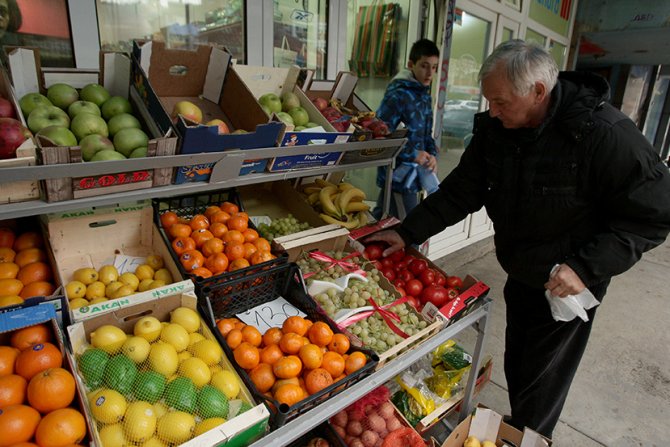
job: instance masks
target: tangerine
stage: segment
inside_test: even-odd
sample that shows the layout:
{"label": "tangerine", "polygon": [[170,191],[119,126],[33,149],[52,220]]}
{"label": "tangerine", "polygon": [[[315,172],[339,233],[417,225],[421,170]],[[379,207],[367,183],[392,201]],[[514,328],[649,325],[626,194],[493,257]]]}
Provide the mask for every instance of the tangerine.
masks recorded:
{"label": "tangerine", "polygon": [[261,263],[267,262],[275,258],[276,257],[269,252],[269,251],[262,250],[258,250],[252,255],[250,260],[252,265],[263,264]]}
{"label": "tangerine", "polygon": [[53,279],[53,273],[51,267],[47,263],[41,262],[34,262],[22,267],[17,275],[16,279],[19,279],[24,285],[24,286],[37,281],[49,281]]}
{"label": "tangerine", "polygon": [[250,266],[250,264],[246,259],[242,258],[243,259],[236,259],[231,262],[228,269],[229,272],[246,268]]}
{"label": "tangerine", "polygon": [[263,335],[263,345],[268,346],[274,344],[278,344],[283,334],[280,328],[274,327],[267,330]]}
{"label": "tangerine", "polygon": [[14,262],[20,266],[18,267],[22,267],[31,263],[36,262],[46,262],[48,259],[46,253],[43,249],[39,248],[28,248],[17,253]]}
{"label": "tangerine", "polygon": [[245,239],[245,242],[249,242],[251,243],[258,239],[259,235],[257,231],[253,229],[249,228],[242,232]]}
{"label": "tangerine", "polygon": [[189,223],[189,224],[194,232],[195,231],[201,229],[205,229],[209,228],[210,222],[209,224],[209,220],[205,215],[199,214],[195,214],[191,219]]}
{"label": "tangerine", "polygon": [[11,248],[7,247],[0,247],[0,263],[9,262],[13,262],[16,256],[16,252]]}
{"label": "tangerine", "polygon": [[256,347],[260,347],[262,340],[262,336],[257,328],[251,325],[247,325],[242,329],[242,333],[244,341]]}
{"label": "tangerine", "polygon": [[167,230],[168,236],[169,234],[170,239],[174,239],[178,237],[187,237],[191,235],[192,230],[190,226],[186,224],[177,222],[170,226]]}
{"label": "tangerine", "polygon": [[208,257],[205,262],[205,266],[215,274],[222,273],[226,271],[229,265],[229,260],[225,253],[217,253]]}
{"label": "tangerine", "polygon": [[344,373],[345,369],[345,359],[341,355],[333,351],[329,351],[324,353],[321,367],[330,373],[331,377],[339,377]]}
{"label": "tangerine", "polygon": [[196,248],[196,244],[194,240],[189,236],[186,237],[180,236],[173,239],[171,243],[171,246],[175,253],[179,256],[183,253],[188,250],[193,250]]}
{"label": "tangerine", "polygon": [[30,348],[22,350],[17,357],[15,365],[16,374],[20,375],[28,381],[37,374],[49,368],[58,368],[62,366],[62,354],[56,346],[48,342],[32,345]]}
{"label": "tangerine", "polygon": [[190,236],[190,237],[194,239],[197,248],[201,248],[204,243],[209,240],[215,237],[208,229],[199,229],[193,231]]}
{"label": "tangerine", "polygon": [[208,240],[204,242],[201,248],[202,253],[206,257],[219,253],[223,253],[224,245],[223,240],[217,237],[212,237],[214,238]]}
{"label": "tangerine", "polygon": [[251,258],[257,251],[256,247],[251,243],[246,241],[243,245],[244,249],[244,258],[250,261],[251,261]]}
{"label": "tangerine", "polygon": [[15,330],[11,333],[10,344],[15,348],[21,350],[27,349],[36,344],[51,342],[52,338],[52,333],[50,328],[45,324],[39,324]]}
{"label": "tangerine", "polygon": [[62,368],[49,368],[33,376],[28,385],[27,390],[27,399],[31,406],[39,411],[43,414],[69,406],[72,402],[75,396],[76,387],[74,378],[70,372]]}
{"label": "tangerine", "polygon": [[295,333],[290,332],[284,334],[280,340],[279,345],[280,349],[286,354],[298,354],[300,350],[305,344],[303,337]]}
{"label": "tangerine", "polygon": [[303,336],[306,334],[308,329],[310,325],[308,321],[304,318],[299,316],[289,316],[284,322],[282,326],[282,332],[285,334],[290,333],[294,333]]}
{"label": "tangerine", "polygon": [[10,405],[0,409],[0,433],[2,433],[2,440],[0,445],[6,446],[29,441],[33,436],[40,422],[41,417],[38,411],[26,405]]}
{"label": "tangerine", "polygon": [[293,378],[298,376],[302,370],[302,363],[299,357],[294,355],[288,355],[277,360],[272,366],[275,377],[282,379],[288,379]]}
{"label": "tangerine", "polygon": [[16,238],[12,247],[16,252],[31,248],[39,248],[43,247],[44,243],[42,236],[38,232],[30,231],[21,234]]}
{"label": "tangerine", "polygon": [[14,305],[23,303],[24,299],[19,296],[15,295],[11,295],[7,296],[0,296],[0,308]]}
{"label": "tangerine", "polygon": [[11,374],[0,377],[0,408],[1,408],[11,405],[23,404],[26,394],[27,380],[20,376],[15,374]]}
{"label": "tangerine", "polygon": [[303,345],[300,349],[298,354],[302,362],[304,367],[312,370],[320,367],[322,363],[323,359],[323,353],[320,347],[314,344],[309,344]]}
{"label": "tangerine", "polygon": [[0,296],[19,295],[23,288],[23,284],[20,280],[16,279],[0,279]]}
{"label": "tangerine", "polygon": [[205,258],[199,250],[188,250],[181,254],[179,259],[182,266],[189,272],[197,268],[204,266],[205,262]]}
{"label": "tangerine", "polygon": [[235,349],[242,343],[243,339],[242,333],[240,329],[233,329],[228,332],[226,338],[226,342],[231,349]]}
{"label": "tangerine", "polygon": [[260,354],[260,361],[267,364],[272,365],[278,360],[284,356],[284,354],[280,348],[277,344],[272,344],[261,349]]}
{"label": "tangerine", "polygon": [[235,329],[235,323],[238,319],[230,318],[225,318],[217,321],[217,327],[220,333],[223,337],[226,337],[231,330]]}
{"label": "tangerine", "polygon": [[355,351],[349,355],[346,359],[345,364],[345,371],[347,375],[351,374],[357,371],[363,367],[367,362],[366,355],[359,351]]}
{"label": "tangerine", "polygon": [[221,223],[226,224],[229,219],[230,219],[231,215],[228,213],[224,211],[218,211],[220,212],[215,213],[211,216],[210,217],[210,224],[215,223]]}
{"label": "tangerine", "polygon": [[239,212],[239,206],[233,203],[228,201],[224,201],[220,206],[220,209],[225,212],[231,215],[235,213]]}
{"label": "tangerine", "polygon": [[19,265],[13,262],[2,262],[0,265],[0,279],[15,279],[20,269]]}
{"label": "tangerine", "polygon": [[179,217],[175,212],[171,211],[167,211],[160,215],[160,220],[161,224],[164,229],[168,229],[174,224],[179,222]]}
{"label": "tangerine", "polygon": [[254,241],[253,242],[253,243],[259,251],[265,251],[270,252],[271,250],[271,246],[269,242],[264,238],[260,237]]}
{"label": "tangerine", "polygon": [[86,424],[84,417],[80,412],[72,408],[62,408],[49,413],[40,421],[35,433],[35,440],[40,447],[60,447],[78,443],[83,440],[87,433]]}
{"label": "tangerine", "polygon": [[51,283],[47,281],[36,281],[27,285],[21,290],[20,295],[21,298],[26,299],[36,296],[49,296],[53,294],[55,290],[55,286]]}
{"label": "tangerine", "polygon": [[306,391],[311,395],[316,393],[330,386],[333,382],[333,378],[330,373],[326,370],[322,368],[317,368],[310,371],[306,374],[304,379]]}
{"label": "tangerine", "polygon": [[16,358],[20,352],[20,350],[14,347],[10,346],[0,346],[0,377],[13,374]]}
{"label": "tangerine", "polygon": [[226,256],[231,260],[245,259],[245,249],[243,244],[238,242],[232,242],[227,244],[226,243],[225,252]]}
{"label": "tangerine", "polygon": [[274,398],[280,403],[288,405],[289,407],[301,401],[304,397],[304,391],[299,385],[291,384],[284,384],[276,389],[274,393]]}
{"label": "tangerine", "polygon": [[328,345],[328,350],[336,352],[340,354],[345,354],[349,350],[350,346],[350,342],[347,336],[343,334],[337,333],[339,334],[334,334],[331,341]]}
{"label": "tangerine", "polygon": [[251,344],[247,342],[242,342],[235,348],[233,352],[235,360],[240,367],[247,370],[255,368],[259,364],[260,360],[260,354],[257,348]]}
{"label": "tangerine", "polygon": [[207,207],[204,213],[205,216],[209,219],[215,214],[221,211],[220,207],[215,205],[211,205]]}
{"label": "tangerine", "polygon": [[272,368],[272,366],[266,363],[260,363],[249,372],[249,376],[251,380],[258,390],[262,393],[269,391],[275,383],[276,381]]}
{"label": "tangerine", "polygon": [[248,229],[248,219],[244,216],[239,215],[235,215],[230,218],[226,224],[229,230],[236,230],[242,233]]}
{"label": "tangerine", "polygon": [[15,233],[10,228],[2,227],[0,230],[0,247],[4,247],[11,248],[15,240]]}
{"label": "tangerine", "polygon": [[243,244],[244,242],[244,237],[242,233],[240,231],[229,229],[230,230],[223,235],[223,240],[226,245],[233,243]]}
{"label": "tangerine", "polygon": [[228,230],[227,226],[223,223],[219,222],[215,222],[210,225],[209,229],[216,238],[220,238],[220,240],[223,236]]}
{"label": "tangerine", "polygon": [[327,346],[332,340],[334,334],[331,328],[326,323],[321,321],[317,321],[309,328],[308,332],[308,336],[311,342],[321,347]]}
{"label": "tangerine", "polygon": [[199,277],[205,278],[209,278],[213,276],[213,272],[207,268],[205,267],[199,267],[191,271],[191,273]]}

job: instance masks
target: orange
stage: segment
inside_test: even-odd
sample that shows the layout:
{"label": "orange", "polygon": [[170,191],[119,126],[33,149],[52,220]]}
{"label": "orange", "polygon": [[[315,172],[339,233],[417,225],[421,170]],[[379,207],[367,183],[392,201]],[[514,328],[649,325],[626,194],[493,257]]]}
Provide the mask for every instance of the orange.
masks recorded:
{"label": "orange", "polygon": [[242,343],[243,339],[242,333],[240,329],[233,329],[228,332],[226,337],[226,341],[229,347],[234,350]]}
{"label": "orange", "polygon": [[321,367],[326,370],[330,373],[332,377],[338,377],[344,373],[345,369],[345,360],[341,355],[336,352],[330,351],[324,353]]}
{"label": "orange", "polygon": [[192,250],[196,249],[196,244],[194,240],[190,237],[186,237],[180,236],[172,240],[171,246],[175,253],[179,256],[183,253],[188,250]]}
{"label": "orange", "polygon": [[225,245],[225,253],[229,260],[233,260],[232,261],[240,259],[244,259],[245,249],[242,243],[236,242],[231,242]]}
{"label": "orange", "polygon": [[239,211],[239,212],[232,214],[231,213],[231,217],[240,216],[244,218],[248,221],[249,219],[249,214],[243,211]]}
{"label": "orange", "polygon": [[257,252],[257,248],[251,243],[246,241],[243,245],[244,249],[244,258],[251,261],[251,257]]}
{"label": "orange", "polygon": [[271,365],[264,363],[260,363],[249,372],[249,376],[251,380],[258,390],[262,393],[269,391],[275,383],[276,379],[273,372]]}
{"label": "orange", "polygon": [[355,351],[348,356],[345,362],[345,371],[347,375],[351,374],[356,371],[363,367],[367,362],[367,358],[363,353],[359,351]]}
{"label": "orange", "polygon": [[16,279],[0,279],[0,296],[19,295],[23,288],[23,284],[20,280]]}
{"label": "orange", "polygon": [[209,230],[205,229],[197,229],[192,232],[190,236],[195,242],[197,248],[201,248],[204,243],[208,240],[214,238],[214,236]]}
{"label": "orange", "polygon": [[274,327],[267,330],[263,335],[263,345],[268,346],[274,344],[278,344],[283,334],[280,328]]}
{"label": "orange", "polygon": [[21,268],[17,276],[17,278],[25,285],[38,281],[49,281],[53,279],[53,273],[50,266],[43,262],[34,262]]}
{"label": "orange", "polygon": [[212,205],[207,207],[204,213],[205,216],[209,219],[215,214],[221,211],[220,207],[215,205]]}
{"label": "orange", "polygon": [[228,201],[225,201],[219,206],[221,210],[231,215],[240,211],[238,205]]}
{"label": "orange", "polygon": [[308,372],[305,376],[305,388],[310,395],[318,392],[329,386],[333,383],[333,378],[330,373],[326,370],[322,368],[317,368]]}
{"label": "orange", "polygon": [[219,331],[223,337],[226,337],[231,330],[235,329],[235,324],[238,320],[234,318],[224,318],[226,319],[221,319],[217,321],[217,327]]}
{"label": "orange", "polygon": [[42,237],[40,233],[34,232],[26,232],[21,234],[16,238],[12,247],[16,252],[31,248],[39,248],[43,247],[44,242]]}
{"label": "orange", "polygon": [[205,267],[199,267],[197,268],[192,270],[190,273],[203,278],[208,278],[212,276],[213,276],[213,272]]}
{"label": "orange", "polygon": [[311,342],[321,347],[327,346],[332,340],[334,334],[331,328],[324,322],[318,321],[311,326],[308,331],[308,336]]}
{"label": "orange", "polygon": [[210,224],[217,223],[221,223],[226,224],[229,219],[230,219],[231,215],[228,213],[224,211],[220,211],[210,216]]}
{"label": "orange", "polygon": [[35,440],[40,447],[60,447],[78,443],[83,440],[87,433],[86,424],[84,417],[80,412],[72,408],[63,408],[48,413],[40,422],[35,433]]}
{"label": "orange", "polygon": [[262,341],[262,336],[258,330],[258,329],[253,326],[247,325],[242,330],[243,340],[248,343],[256,347],[260,346]]}
{"label": "orange", "polygon": [[23,404],[26,396],[27,380],[17,374],[12,374],[0,377],[0,409],[7,406],[12,405]]}
{"label": "orange", "polygon": [[224,244],[222,240],[217,237],[213,238],[205,241],[200,249],[205,257],[208,257],[215,254],[223,252]]}
{"label": "orange", "polygon": [[16,253],[12,248],[6,247],[0,247],[0,263],[7,262],[13,262],[15,258],[16,254]]}
{"label": "orange", "polygon": [[9,446],[19,443],[29,441],[33,436],[40,422],[40,415],[38,411],[26,405],[11,405],[0,409],[0,433],[2,433],[0,440],[0,446]]}
{"label": "orange", "polygon": [[43,414],[69,406],[72,402],[75,396],[76,387],[74,378],[71,373],[62,368],[49,368],[33,376],[28,385],[27,390],[27,399],[31,406],[39,411]]}
{"label": "orange", "polygon": [[340,354],[345,354],[349,350],[350,346],[350,342],[347,336],[343,334],[334,334],[331,341],[328,345],[328,350],[336,352]]}
{"label": "orange", "polygon": [[188,250],[181,254],[179,259],[182,266],[189,272],[199,267],[203,267],[205,263],[205,259],[201,252],[197,250]]}
{"label": "orange", "polygon": [[14,347],[8,346],[0,346],[0,377],[13,374],[15,362],[20,350]]}
{"label": "orange", "polygon": [[290,384],[286,384],[277,388],[274,394],[274,398],[279,402],[286,405],[291,406],[299,402],[305,397],[303,389],[298,385]]}
{"label": "orange", "polygon": [[323,359],[323,353],[320,347],[314,344],[308,344],[302,346],[299,351],[299,356],[303,364],[306,369],[315,369],[320,367],[322,363]]}
{"label": "orange", "polygon": [[15,348],[21,350],[29,348],[35,344],[51,342],[52,338],[52,333],[50,328],[45,324],[38,324],[35,325],[16,330],[11,333],[10,344]]}
{"label": "orange", "polygon": [[256,347],[247,342],[241,342],[237,348],[235,348],[233,352],[235,360],[240,367],[247,370],[252,369],[258,365],[260,361],[260,353]]}
{"label": "orange", "polygon": [[298,356],[293,355],[289,355],[276,361],[272,366],[275,377],[282,379],[288,379],[298,377],[302,369],[302,364]]}
{"label": "orange", "polygon": [[37,374],[49,368],[58,368],[62,366],[62,354],[56,346],[50,343],[40,343],[21,351],[16,360],[15,367],[16,374],[20,375],[28,381]]}
{"label": "orange", "polygon": [[292,332],[301,336],[305,335],[310,325],[308,321],[304,318],[299,316],[292,316],[287,318],[284,322],[282,326],[282,332],[285,334]]}
{"label": "orange", "polygon": [[14,305],[23,303],[24,299],[19,296],[15,295],[7,295],[3,296],[0,296],[0,308]]}
{"label": "orange", "polygon": [[280,340],[279,345],[280,349],[287,354],[296,354],[300,351],[301,347],[305,345],[303,337],[295,333],[288,332],[284,334]]}
{"label": "orange", "polygon": [[20,269],[19,265],[13,262],[2,262],[0,265],[0,279],[15,279]]}
{"label": "orange", "polygon": [[228,230],[227,226],[223,223],[219,222],[215,222],[210,225],[209,229],[216,238],[222,238],[222,237]]}
{"label": "orange", "polygon": [[205,264],[206,268],[212,271],[213,274],[217,274],[225,272],[228,268],[229,264],[229,260],[225,253],[217,253],[210,256],[206,259]]}
{"label": "orange", "polygon": [[190,226],[186,224],[180,223],[176,223],[168,227],[167,232],[171,239],[179,237],[187,237],[191,235],[192,230]]}
{"label": "orange", "polygon": [[35,281],[23,287],[20,293],[20,298],[27,299],[36,296],[49,296],[53,294],[55,290],[55,286],[51,283],[47,281]]}
{"label": "orange", "polygon": [[236,259],[231,262],[229,266],[228,271],[233,271],[242,269],[246,268],[250,266],[250,264],[247,260],[242,258],[243,259]]}
{"label": "orange", "polygon": [[267,364],[272,365],[278,360],[284,356],[284,354],[281,350],[277,344],[272,344],[261,349],[260,354],[260,361]]}
{"label": "orange", "polygon": [[242,233],[248,229],[248,218],[239,215],[235,215],[230,218],[226,224],[229,230],[236,230]]}
{"label": "orange", "polygon": [[224,234],[222,239],[226,245],[233,243],[237,243],[242,244],[244,243],[244,237],[243,235],[240,231],[229,229],[229,231]]}
{"label": "orange", "polygon": [[191,225],[192,230],[206,229],[210,226],[209,220],[207,217],[201,214],[195,214],[191,219],[189,223],[190,227]]}
{"label": "orange", "polygon": [[275,258],[274,254],[273,256],[269,251],[261,250],[257,250],[251,257],[250,261],[252,265],[255,265],[263,263]]}
{"label": "orange", "polygon": [[0,230],[0,247],[4,247],[11,248],[15,240],[15,233],[10,229],[3,226]]}
{"label": "orange", "polygon": [[259,251],[265,251],[269,252],[271,251],[271,247],[270,243],[264,238],[260,237],[253,242],[253,243]]}
{"label": "orange", "polygon": [[39,248],[28,248],[17,253],[14,262],[20,266],[18,267],[23,267],[28,264],[35,262],[44,262],[48,261],[46,253],[43,249]]}
{"label": "orange", "polygon": [[242,232],[245,239],[245,242],[253,242],[259,238],[259,235],[257,231],[249,228]]}
{"label": "orange", "polygon": [[179,217],[176,213],[171,211],[167,211],[160,215],[160,220],[162,227],[167,230],[174,224],[179,222]]}

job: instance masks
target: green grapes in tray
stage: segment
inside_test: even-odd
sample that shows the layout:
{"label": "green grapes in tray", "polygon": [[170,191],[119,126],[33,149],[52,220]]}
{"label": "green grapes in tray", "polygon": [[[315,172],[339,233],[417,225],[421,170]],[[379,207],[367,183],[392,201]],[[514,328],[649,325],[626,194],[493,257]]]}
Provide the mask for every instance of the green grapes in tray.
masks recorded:
{"label": "green grapes in tray", "polygon": [[289,214],[285,217],[272,219],[270,224],[260,223],[257,228],[261,236],[271,242],[273,239],[306,230],[312,227],[307,223],[298,221],[295,217]]}

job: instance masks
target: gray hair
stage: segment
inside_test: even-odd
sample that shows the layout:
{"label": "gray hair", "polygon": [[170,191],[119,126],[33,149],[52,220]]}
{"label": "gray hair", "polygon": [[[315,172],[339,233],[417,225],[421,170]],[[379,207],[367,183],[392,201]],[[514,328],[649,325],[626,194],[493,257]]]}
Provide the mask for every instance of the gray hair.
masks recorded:
{"label": "gray hair", "polygon": [[500,44],[485,60],[479,72],[478,78],[480,82],[494,71],[499,62],[504,64],[507,77],[512,83],[514,93],[520,96],[527,95],[538,81],[543,83],[550,92],[556,85],[559,71],[556,63],[549,53],[535,43],[514,39]]}

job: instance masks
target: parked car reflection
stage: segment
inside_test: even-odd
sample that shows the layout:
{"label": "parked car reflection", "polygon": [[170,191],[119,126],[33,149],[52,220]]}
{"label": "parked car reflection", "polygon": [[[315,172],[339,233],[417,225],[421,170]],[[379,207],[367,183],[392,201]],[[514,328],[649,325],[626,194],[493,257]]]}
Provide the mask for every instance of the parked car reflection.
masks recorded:
{"label": "parked car reflection", "polygon": [[447,102],[443,116],[443,134],[446,136],[462,139],[464,148],[468,145],[471,138],[474,119],[474,114],[478,112],[479,102],[472,100],[451,100]]}

